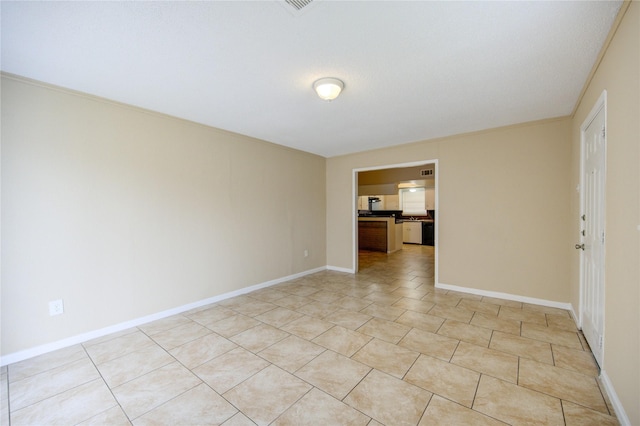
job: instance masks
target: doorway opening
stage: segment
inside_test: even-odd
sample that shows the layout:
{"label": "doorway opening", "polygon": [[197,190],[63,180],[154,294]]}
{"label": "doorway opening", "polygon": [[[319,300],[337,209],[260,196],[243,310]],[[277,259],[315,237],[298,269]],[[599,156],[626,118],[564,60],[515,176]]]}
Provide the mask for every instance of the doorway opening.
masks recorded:
{"label": "doorway opening", "polygon": [[[370,265],[372,261],[385,261],[391,258],[423,256],[432,259],[433,280],[434,284],[438,283],[439,212],[438,203],[439,194],[438,159],[420,161],[373,167],[353,169],[352,184],[352,200],[353,234],[352,238],[353,268],[354,272],[359,272],[361,260],[364,265]],[[367,216],[375,218],[394,214],[397,221],[395,225],[400,233],[400,243],[395,245],[387,239],[388,250],[375,253],[366,250],[366,258],[360,255],[365,252],[359,248],[359,227],[361,219],[370,220]],[[410,228],[419,225],[429,227],[432,237],[432,246],[422,244],[422,240],[413,241],[413,244],[404,244],[404,239],[408,237],[402,224],[404,219],[417,223],[406,226]],[[425,194],[424,205],[416,204],[415,193]],[[387,218],[387,224],[395,221]],[[391,239],[392,232],[387,233]]]}

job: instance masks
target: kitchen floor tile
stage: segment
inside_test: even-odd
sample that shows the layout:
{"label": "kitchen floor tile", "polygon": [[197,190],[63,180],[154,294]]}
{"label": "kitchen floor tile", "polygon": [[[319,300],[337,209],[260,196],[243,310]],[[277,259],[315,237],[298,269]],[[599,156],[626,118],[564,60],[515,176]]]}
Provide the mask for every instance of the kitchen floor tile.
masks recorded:
{"label": "kitchen floor tile", "polygon": [[223,397],[234,405],[246,416],[259,425],[267,425],[273,421],[309,391],[313,387],[296,377],[275,366],[271,365],[225,393]]}
{"label": "kitchen floor tile", "polygon": [[381,339],[394,344],[398,343],[408,332],[411,328],[407,326],[393,322],[384,320],[377,318],[372,318],[372,319],[359,328],[357,331],[364,334]]}
{"label": "kitchen floor tile", "polygon": [[495,316],[491,316],[476,312],[471,320],[470,324],[473,325],[519,336],[521,329],[521,322],[516,320],[502,319]]}
{"label": "kitchen floor tile", "polygon": [[307,340],[311,340],[334,326],[334,324],[324,320],[308,316],[303,316],[281,327],[281,330],[283,330]]}
{"label": "kitchen floor tile", "polygon": [[151,336],[171,329],[180,325],[186,324],[191,322],[186,316],[180,315],[175,315],[169,317],[141,325],[142,326],[137,327],[147,335]]}
{"label": "kitchen floor tile", "polygon": [[87,358],[87,354],[82,345],[76,345],[51,352],[13,364],[7,367],[11,382],[18,381],[70,363],[76,361]]}
{"label": "kitchen floor tile", "polygon": [[385,320],[391,321],[395,320],[407,311],[402,308],[373,303],[358,312]]}
{"label": "kitchen floor tile", "polygon": [[534,390],[582,405],[591,409],[608,414],[608,410],[600,389],[594,377],[587,376],[576,372],[526,359],[521,359],[519,368],[518,383],[519,386]]}
{"label": "kitchen floor tile", "polygon": [[313,342],[333,351],[348,357],[350,357],[372,339],[372,337],[340,326],[335,326],[314,339]]}
{"label": "kitchen floor tile", "polygon": [[435,316],[412,311],[407,311],[396,319],[395,322],[426,331],[436,333],[446,319]]}
{"label": "kitchen floor tile", "polygon": [[494,331],[490,343],[489,348],[499,350],[511,354],[549,364],[553,364],[553,356],[551,350],[551,344],[505,333]]}
{"label": "kitchen floor tile", "polygon": [[85,357],[85,358],[66,364],[14,382],[9,380],[9,403],[11,410],[18,410],[46,399],[58,394],[94,380],[101,377],[91,360]]}
{"label": "kitchen floor tile", "polygon": [[296,309],[296,311],[309,316],[317,318],[323,318],[333,313],[339,309],[339,307],[335,305],[314,300],[310,303],[304,305]]}
{"label": "kitchen floor tile", "polygon": [[130,426],[131,423],[123,411],[120,406],[114,406],[78,424],[80,426]]}
{"label": "kitchen floor tile", "polygon": [[173,362],[176,360],[161,347],[154,345],[98,365],[97,367],[106,383],[113,388]]}
{"label": "kitchen floor tile", "polygon": [[342,400],[362,379],[370,370],[370,367],[357,361],[331,351],[325,351],[320,355],[296,372],[295,375],[336,398]]}
{"label": "kitchen floor tile", "polygon": [[376,370],[372,370],[347,396],[343,401],[383,425],[416,425],[431,397],[432,393],[406,382]]}
{"label": "kitchen floor tile", "polygon": [[305,426],[328,425],[342,425],[363,426],[368,425],[371,419],[360,412],[319,390],[314,388],[301,399],[283,413],[273,424],[275,426]]}
{"label": "kitchen floor tile", "polygon": [[554,363],[555,366],[571,370],[590,376],[595,377],[600,374],[599,369],[591,352],[580,350],[571,349],[563,346],[552,344],[552,348]]}
{"label": "kitchen floor tile", "polygon": [[537,425],[539,424],[564,426],[564,419],[560,400],[551,396],[521,387],[489,376],[482,375],[472,409],[509,424]]}
{"label": "kitchen floor tile", "polygon": [[226,308],[222,306],[214,306],[189,314],[183,314],[188,318],[206,327],[207,327],[223,319],[224,319],[237,314],[233,310]]}
{"label": "kitchen floor tile", "polygon": [[237,409],[205,384],[200,384],[157,407],[138,418],[134,420],[134,426],[157,425],[161,424],[172,425],[185,424],[185,419],[188,419],[189,424],[196,425],[211,425],[220,424],[238,413]]}
{"label": "kitchen floor tile", "polygon": [[481,346],[488,347],[492,334],[492,330],[453,320],[447,319],[437,333],[444,336]]}
{"label": "kitchen floor tile", "polygon": [[309,303],[313,302],[314,300],[306,297],[290,294],[282,298],[272,302],[279,306],[294,310],[295,310]]}
{"label": "kitchen floor tile", "polygon": [[331,314],[323,319],[332,323],[352,330],[356,330],[372,318],[372,316],[356,312],[341,309]]}
{"label": "kitchen floor tile", "polygon": [[399,346],[449,362],[460,341],[445,336],[441,336],[430,332],[414,328],[410,330],[398,344]]}
{"label": "kitchen floor tile", "polygon": [[462,299],[457,307],[484,314],[488,316],[492,316],[497,317],[500,307],[499,305],[494,304],[476,300]]}
{"label": "kitchen floor tile", "polygon": [[517,383],[518,377],[518,369],[519,361],[517,356],[500,351],[464,342],[460,342],[451,360],[451,363],[485,374],[513,383]]}
{"label": "kitchen floor tile", "polygon": [[521,336],[524,337],[560,345],[575,349],[582,350],[582,345],[578,336],[578,332],[565,331],[534,324],[524,322],[522,326]]}
{"label": "kitchen floor tile", "polygon": [[96,364],[100,364],[127,354],[133,352],[152,346],[157,344],[141,331],[136,331],[119,337],[88,346],[84,347],[91,358]]}
{"label": "kitchen floor tile", "polygon": [[227,391],[268,366],[270,363],[242,348],[236,348],[193,369],[193,372],[217,392],[221,394]]}
{"label": "kitchen floor tile", "polygon": [[505,426],[506,424],[502,422],[478,412],[434,394],[418,426],[445,425],[463,425],[486,426]]}
{"label": "kitchen floor tile", "polygon": [[229,338],[246,330],[260,324],[260,322],[250,317],[243,315],[233,315],[207,326],[207,328],[215,332],[224,337]]}
{"label": "kitchen floor tile", "polygon": [[303,314],[290,309],[281,307],[278,307],[274,309],[259,315],[255,317],[255,319],[275,327],[280,327],[290,322],[303,316]]}
{"label": "kitchen floor tile", "polygon": [[366,300],[360,298],[349,296],[345,296],[333,303],[340,308],[351,311],[359,311],[365,308],[373,303],[372,301]]}
{"label": "kitchen floor tile", "polygon": [[513,320],[546,326],[547,325],[546,318],[544,312],[514,308],[502,306],[498,314],[498,318],[502,319]]}
{"label": "kitchen floor tile", "polygon": [[279,329],[266,324],[259,324],[259,325],[244,331],[231,337],[230,340],[250,351],[256,353],[289,336],[290,334]]}
{"label": "kitchen floor tile", "polygon": [[177,347],[169,351],[171,355],[188,368],[192,369],[206,362],[231,350],[235,349],[238,345],[215,333],[211,333],[204,336]]}
{"label": "kitchen floor tile", "polygon": [[430,302],[426,302],[418,299],[404,297],[392,305],[394,307],[403,308],[401,309],[409,310],[422,313],[426,313],[430,311],[434,306],[434,304]]}
{"label": "kitchen floor tile", "polygon": [[290,336],[261,351],[258,355],[285,370],[292,373],[305,365],[321,353],[325,351],[325,348],[293,335]]}
{"label": "kitchen floor tile", "polygon": [[417,352],[377,339],[373,339],[353,356],[352,359],[396,377],[403,378],[406,373],[413,364],[420,354]]}
{"label": "kitchen floor tile", "polygon": [[576,323],[573,318],[569,318],[565,316],[549,314],[546,314],[547,322],[549,327],[562,330],[573,332],[578,332],[578,329]]}
{"label": "kitchen floor tile", "polygon": [[98,378],[67,390],[23,408],[11,407],[11,424],[15,426],[27,425],[66,424],[77,424],[109,409],[117,406],[117,402],[103,381]]}
{"label": "kitchen floor tile", "polygon": [[133,420],[201,383],[201,380],[183,366],[176,362],[174,362],[144,375],[119,386],[112,388],[113,393],[116,398],[129,418]]}
{"label": "kitchen floor tile", "polygon": [[442,361],[438,359],[424,355],[420,355],[403,380],[463,405],[467,407],[471,407],[480,377],[480,373]]}
{"label": "kitchen floor tile", "polygon": [[160,332],[151,336],[154,341],[165,349],[169,350],[211,333],[211,330],[193,321],[188,322],[177,326],[168,330]]}
{"label": "kitchen floor tile", "polygon": [[613,416],[595,411],[583,406],[567,401],[563,400],[562,403],[566,424],[566,426],[617,426],[620,424],[617,418]]}
{"label": "kitchen floor tile", "polygon": [[437,304],[429,311],[429,314],[435,316],[440,317],[446,319],[450,319],[465,323],[469,323],[475,313],[466,309]]}
{"label": "kitchen floor tile", "polygon": [[312,299],[323,303],[332,304],[338,300],[343,298],[345,296],[336,292],[324,290],[319,291],[309,296]]}
{"label": "kitchen floor tile", "polygon": [[457,306],[460,302],[462,298],[454,296],[447,295],[445,290],[434,289],[435,290],[424,296],[421,300],[439,305],[440,306],[446,306],[453,307]]}

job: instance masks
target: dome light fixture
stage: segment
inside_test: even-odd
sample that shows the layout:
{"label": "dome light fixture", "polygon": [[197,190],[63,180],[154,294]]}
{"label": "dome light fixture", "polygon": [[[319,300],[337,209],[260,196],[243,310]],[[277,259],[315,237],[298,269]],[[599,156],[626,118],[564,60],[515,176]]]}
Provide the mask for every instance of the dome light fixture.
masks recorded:
{"label": "dome light fixture", "polygon": [[313,83],[313,87],[317,94],[320,98],[327,101],[331,101],[338,97],[344,87],[344,83],[340,80],[336,78],[321,78]]}

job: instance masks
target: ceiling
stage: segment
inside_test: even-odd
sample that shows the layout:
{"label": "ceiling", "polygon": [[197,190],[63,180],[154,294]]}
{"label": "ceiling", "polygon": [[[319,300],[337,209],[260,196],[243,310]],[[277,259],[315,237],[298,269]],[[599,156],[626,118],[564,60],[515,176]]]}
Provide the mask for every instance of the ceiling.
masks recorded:
{"label": "ceiling", "polygon": [[[1,2],[1,67],[2,71],[118,101],[328,157],[455,134],[571,114],[620,7],[622,1],[406,1],[337,1],[315,0],[299,11],[283,1],[121,2]],[[320,100],[312,90],[313,81],[322,77],[338,77],[346,84],[341,96],[331,103]]]}

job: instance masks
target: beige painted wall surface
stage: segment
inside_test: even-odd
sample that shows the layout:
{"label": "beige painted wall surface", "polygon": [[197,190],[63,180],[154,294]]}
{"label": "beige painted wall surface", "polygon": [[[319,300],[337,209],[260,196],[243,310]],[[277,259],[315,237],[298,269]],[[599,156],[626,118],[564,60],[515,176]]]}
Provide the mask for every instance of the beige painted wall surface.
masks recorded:
{"label": "beige painted wall surface", "polygon": [[438,159],[439,217],[439,282],[447,284],[563,302],[569,302],[569,259],[573,255],[569,237],[570,119],[564,118],[429,141],[327,159],[327,226],[328,264],[340,268],[353,268],[352,169]]}
{"label": "beige painted wall surface", "polygon": [[[325,158],[107,101],[2,76],[2,354],[13,353],[272,280],[326,265],[325,214]],[[48,301],[63,298],[66,313],[53,317],[48,315]]]}
{"label": "beige painted wall surface", "polygon": [[[637,227],[640,221],[640,4],[632,1],[609,47],[576,112],[573,123],[572,178],[574,188],[579,182],[580,146],[580,128],[603,91],[607,90],[608,101],[607,140],[606,223],[604,370],[610,378],[632,425],[640,425],[640,234]],[[578,310],[579,302],[579,253],[572,255],[572,303]],[[577,241],[579,208],[579,195],[574,191],[572,197],[572,234]]]}

